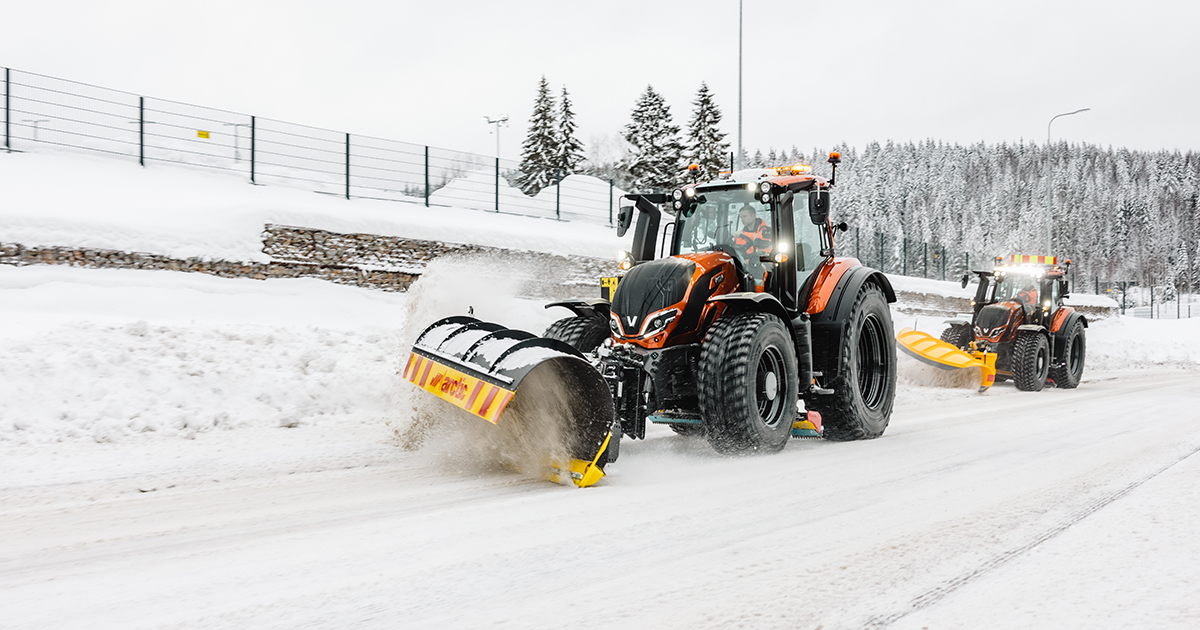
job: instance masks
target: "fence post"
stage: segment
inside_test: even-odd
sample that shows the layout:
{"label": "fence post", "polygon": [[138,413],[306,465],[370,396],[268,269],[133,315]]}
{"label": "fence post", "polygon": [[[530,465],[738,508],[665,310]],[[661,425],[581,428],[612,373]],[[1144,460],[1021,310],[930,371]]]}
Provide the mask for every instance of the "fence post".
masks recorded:
{"label": "fence post", "polygon": [[1098,275],[1094,277],[1095,283],[1095,290],[1094,294],[1099,295],[1099,286]]}
{"label": "fence post", "polygon": [[860,244],[860,228],[856,227],[855,230],[855,258],[861,258],[861,254],[859,246]]}
{"label": "fence post", "polygon": [[612,227],[613,225],[613,198],[614,194],[615,180],[610,178],[609,185],[610,183],[609,196],[609,226]]}
{"label": "fence post", "polygon": [[345,197],[348,201],[350,198],[350,134],[346,132],[345,137]]}
{"label": "fence post", "polygon": [[10,75],[11,69],[6,67],[5,72],[5,147],[6,151],[11,152],[10,133],[10,94],[11,90]]}
{"label": "fence post", "polygon": [[255,179],[256,175],[256,117],[251,115],[250,132],[250,180],[252,184],[256,183]]}
{"label": "fence post", "polygon": [[139,96],[139,165],[144,166],[144,129],[145,125],[144,106],[144,97]]}
{"label": "fence post", "polygon": [[907,276],[907,238],[902,238],[902,275]]}
{"label": "fence post", "polygon": [[561,186],[562,178],[561,169],[556,169],[556,220],[561,220],[560,204],[561,192]]}
{"label": "fence post", "polygon": [[879,268],[881,272],[888,273],[884,266],[884,236],[882,232],[879,232],[880,239],[879,240]]}
{"label": "fence post", "polygon": [[923,278],[928,278],[928,244],[925,242],[923,242]]}
{"label": "fence post", "polygon": [[495,159],[495,210],[498,214],[500,210],[500,192],[499,184],[500,176],[500,159],[497,155]]}
{"label": "fence post", "polygon": [[1150,284],[1150,318],[1153,319],[1154,317],[1154,289],[1152,281]]}
{"label": "fence post", "polygon": [[965,258],[965,267],[964,272],[968,275],[971,273],[969,261],[969,252],[964,252]]}
{"label": "fence post", "polygon": [[424,149],[424,193],[425,206],[429,208],[430,200],[430,181],[429,174],[430,170],[429,147],[427,144]]}
{"label": "fence post", "polygon": [[941,251],[941,277],[942,281],[946,281],[946,265],[945,246],[942,246]]}

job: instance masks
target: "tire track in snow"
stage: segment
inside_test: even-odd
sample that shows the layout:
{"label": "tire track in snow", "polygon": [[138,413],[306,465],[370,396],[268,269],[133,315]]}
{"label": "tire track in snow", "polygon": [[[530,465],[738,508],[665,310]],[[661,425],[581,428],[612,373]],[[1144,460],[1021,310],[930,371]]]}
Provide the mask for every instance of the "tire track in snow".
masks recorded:
{"label": "tire track in snow", "polygon": [[863,628],[885,628],[911,614],[930,607],[964,586],[1006,564],[1061,534],[1104,507],[1126,496],[1134,490],[1196,454],[1200,452],[1200,446],[1196,446],[1166,465],[1144,477],[1135,481],[1120,489],[1085,506],[1057,526],[1046,531],[1028,543],[1000,554],[971,571],[941,584],[915,597],[910,603],[908,609],[888,615],[872,617],[864,624]]}

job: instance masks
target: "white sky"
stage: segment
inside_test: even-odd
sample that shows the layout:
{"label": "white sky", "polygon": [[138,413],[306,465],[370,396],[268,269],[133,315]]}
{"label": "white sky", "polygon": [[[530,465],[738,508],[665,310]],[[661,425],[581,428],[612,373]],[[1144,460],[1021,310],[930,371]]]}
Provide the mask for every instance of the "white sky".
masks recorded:
{"label": "white sky", "polygon": [[[583,141],[618,132],[648,82],[664,94],[679,125],[687,122],[696,88],[705,80],[717,96],[732,143],[737,141],[737,1],[479,2],[214,0],[165,2],[150,0],[3,0],[0,65],[157,96],[346,131],[491,154],[496,142],[482,116],[509,113],[513,125],[502,131],[502,157],[517,158],[540,75],[571,92]],[[1091,111],[1054,122],[1054,138],[1142,149],[1200,149],[1200,56],[1196,45],[1200,21],[1200,1],[931,2],[848,1],[815,3],[746,0],[744,139],[746,148],[826,148],[840,140],[859,146],[871,141],[937,139],[952,142],[1045,140],[1047,122],[1055,114],[1090,106]]]}

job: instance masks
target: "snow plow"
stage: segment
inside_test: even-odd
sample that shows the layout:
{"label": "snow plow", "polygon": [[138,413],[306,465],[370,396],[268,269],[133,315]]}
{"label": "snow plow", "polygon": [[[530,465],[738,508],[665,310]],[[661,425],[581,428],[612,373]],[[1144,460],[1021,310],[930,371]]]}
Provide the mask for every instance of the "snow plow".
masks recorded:
{"label": "snow plow", "polygon": [[[792,437],[856,440],[882,436],[890,420],[896,384],[895,339],[888,305],[896,297],[886,276],[834,251],[834,235],[849,226],[833,223],[829,215],[833,178],[816,177],[808,166],[796,166],[738,171],[718,180],[688,184],[669,194],[628,194],[618,216],[618,236],[625,236],[636,218],[632,250],[621,254],[619,276],[601,280],[603,299],[570,300],[546,306],[568,308],[574,315],[554,322],[540,337],[463,317],[443,319],[421,333],[405,371],[405,379],[489,422],[503,424],[523,405],[545,405],[545,399],[562,400],[558,425],[569,437],[569,461],[564,467],[575,485],[588,486],[602,478],[604,467],[617,459],[621,439],[644,439],[648,424],[664,424],[678,434],[702,437],[719,453],[769,453],[781,450]],[[526,392],[531,379],[540,373],[553,376],[537,390]],[[479,401],[484,392],[497,392],[490,405]],[[660,236],[659,225],[665,212],[671,218]],[[829,154],[834,174],[841,156]],[[425,371],[443,375],[437,385]],[[507,410],[495,405],[512,397]]]}
{"label": "snow plow", "polygon": [[[1081,381],[1086,351],[1086,318],[1062,302],[1070,293],[1065,275],[1071,261],[1060,267],[1055,256],[1014,255],[1006,262],[999,256],[993,270],[973,272],[979,279],[979,285],[972,303],[972,320],[948,320],[949,326],[938,340],[923,332],[903,329],[897,339],[903,351],[924,363],[949,370],[979,367],[983,376],[979,392],[986,391],[994,381],[1011,379],[1020,391],[1040,391],[1048,381],[1058,388],[1076,388]],[[961,278],[964,289],[970,281],[970,273]]]}
{"label": "snow plow", "polygon": [[[592,485],[603,476],[603,467],[608,461],[613,411],[607,386],[593,366],[576,350],[563,342],[481,321],[470,316],[453,316],[435,322],[417,338],[401,377],[424,390],[494,425],[502,421],[531,422],[533,416],[553,416],[563,425],[562,452],[550,455],[550,477],[556,481],[569,481],[580,486]],[[538,386],[521,390],[521,384],[528,379],[540,382]]]}

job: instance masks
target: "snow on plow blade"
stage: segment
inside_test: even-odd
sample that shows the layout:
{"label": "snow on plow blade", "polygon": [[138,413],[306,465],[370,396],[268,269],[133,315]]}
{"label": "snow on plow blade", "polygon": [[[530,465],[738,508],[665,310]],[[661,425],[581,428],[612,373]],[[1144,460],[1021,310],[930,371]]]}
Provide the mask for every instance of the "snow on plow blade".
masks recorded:
{"label": "snow on plow blade", "polygon": [[[433,323],[416,339],[402,376],[420,388],[495,425],[516,422],[527,423],[531,430],[558,434],[539,436],[560,444],[565,453],[551,458],[552,480],[562,482],[568,479],[579,487],[591,486],[604,476],[614,412],[611,394],[600,373],[576,350],[566,343],[465,316],[452,316]],[[538,426],[537,420],[549,423]]]}
{"label": "snow on plow blade", "polygon": [[995,366],[996,354],[981,352],[968,353],[949,343],[937,339],[926,333],[908,328],[903,328],[897,335],[897,339],[903,351],[917,360],[941,369],[950,370],[977,367],[981,370],[981,382],[978,392],[985,392],[994,382],[996,371]]}

